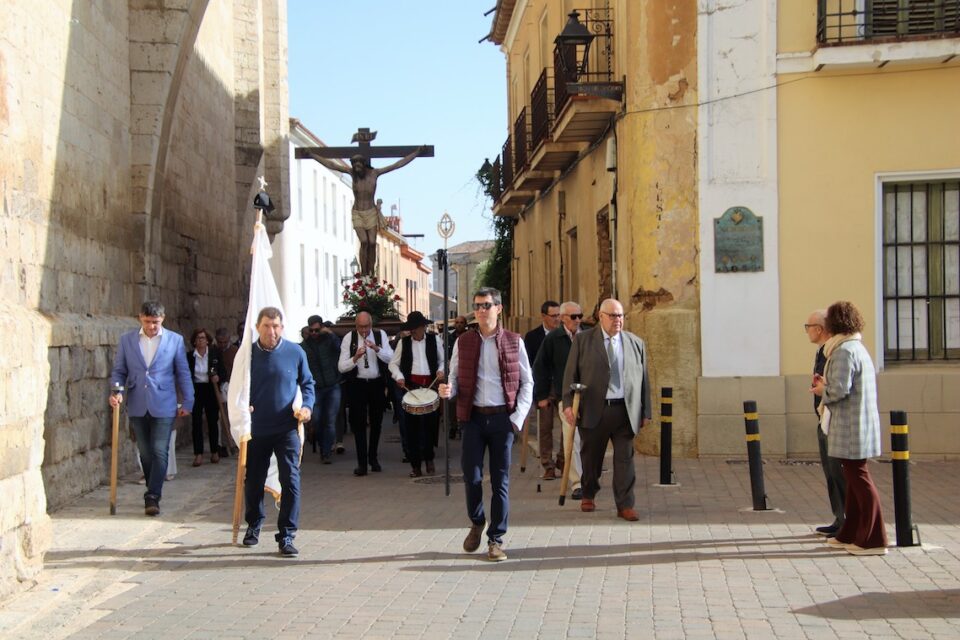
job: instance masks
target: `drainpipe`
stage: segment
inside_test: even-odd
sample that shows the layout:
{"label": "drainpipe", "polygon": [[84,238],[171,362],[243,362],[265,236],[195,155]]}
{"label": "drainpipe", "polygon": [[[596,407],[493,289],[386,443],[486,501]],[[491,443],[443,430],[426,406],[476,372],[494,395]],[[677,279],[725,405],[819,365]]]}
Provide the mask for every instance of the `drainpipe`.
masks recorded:
{"label": "drainpipe", "polygon": [[617,283],[618,279],[617,232],[618,225],[617,202],[617,187],[618,183],[617,164],[617,147],[616,124],[612,121],[610,128],[614,137],[607,139],[606,158],[606,167],[608,171],[613,173],[613,185],[609,208],[609,214],[611,254],[611,277],[612,295],[615,299],[619,299]]}

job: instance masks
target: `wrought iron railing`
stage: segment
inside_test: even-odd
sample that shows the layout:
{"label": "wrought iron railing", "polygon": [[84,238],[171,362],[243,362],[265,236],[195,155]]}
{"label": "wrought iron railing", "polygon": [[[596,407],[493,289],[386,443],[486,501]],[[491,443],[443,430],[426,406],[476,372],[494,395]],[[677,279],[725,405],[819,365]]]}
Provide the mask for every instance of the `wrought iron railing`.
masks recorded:
{"label": "wrought iron railing", "polygon": [[549,94],[550,90],[548,83],[547,69],[544,69],[538,79],[531,93],[531,154],[548,138],[553,119],[552,104]]}
{"label": "wrought iron railing", "polygon": [[960,0],[818,0],[817,43],[827,45],[848,44],[877,39],[894,40],[917,37],[960,37]]}
{"label": "wrought iron railing", "polygon": [[[588,49],[567,45],[563,46],[557,45],[554,50],[554,74],[555,78],[554,99],[554,114],[559,116],[570,98],[568,83],[614,83],[614,31],[613,10],[608,8],[602,9],[576,9],[583,24],[595,37]],[[584,55],[588,56],[586,68],[582,68]]]}
{"label": "wrought iron railing", "polygon": [[501,188],[502,192],[506,192],[511,187],[514,180],[514,170],[513,155],[511,142],[511,138],[509,135],[502,147],[500,172],[501,178]]}
{"label": "wrought iron railing", "polygon": [[491,180],[490,184],[491,194],[495,203],[499,203],[501,198],[502,192],[501,173],[502,173],[500,156],[498,156],[492,164]]}
{"label": "wrought iron railing", "polygon": [[518,174],[526,169],[529,156],[529,133],[527,113],[527,109],[525,106],[520,112],[514,124],[513,132],[514,150],[514,170]]}

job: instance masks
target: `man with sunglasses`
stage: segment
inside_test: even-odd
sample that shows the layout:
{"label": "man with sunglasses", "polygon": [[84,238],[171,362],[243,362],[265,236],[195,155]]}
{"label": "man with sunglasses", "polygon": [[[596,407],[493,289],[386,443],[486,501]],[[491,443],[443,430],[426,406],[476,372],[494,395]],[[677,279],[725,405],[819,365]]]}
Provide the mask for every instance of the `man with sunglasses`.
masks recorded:
{"label": "man with sunglasses", "polygon": [[312,441],[314,453],[319,442],[321,459],[323,464],[331,464],[337,414],[339,410],[341,394],[338,365],[340,345],[335,335],[330,330],[325,330],[322,317],[315,314],[308,319],[308,337],[300,344],[306,354],[309,367],[315,381],[315,403],[312,414]]}
{"label": "man with sunglasses", "polygon": [[[547,334],[533,363],[534,399],[543,416],[545,408],[549,407],[551,413],[564,394],[562,386],[565,368],[573,339],[580,331],[583,314],[581,306],[572,300],[559,305],[559,317],[561,326]],[[580,455],[581,441],[578,433],[574,431],[570,477],[570,485],[573,490],[573,499],[578,500],[582,498],[581,483],[582,468]],[[564,461],[563,455],[564,447],[562,442],[557,460],[557,469],[562,472]],[[540,446],[543,453],[545,424],[541,417],[540,430]],[[546,446],[552,450],[552,432]],[[561,412],[561,419],[568,423]]]}
{"label": "man with sunglasses", "polygon": [[502,309],[500,292],[492,288],[481,288],[474,294],[473,305],[479,329],[462,334],[454,347],[450,363],[448,383],[439,385],[438,393],[443,398],[456,397],[456,414],[460,425],[462,444],[461,458],[468,514],[472,524],[463,544],[464,551],[471,552],[478,550],[486,521],[482,495],[483,462],[486,450],[490,454],[491,519],[486,531],[488,543],[487,559],[494,562],[506,560],[502,547],[502,538],[507,530],[509,510],[509,473],[514,430],[520,430],[531,404],[533,383],[529,361],[519,335],[505,330],[498,322]]}
{"label": "man with sunglasses", "polygon": [[[377,454],[385,402],[385,375],[393,354],[385,332],[373,328],[372,316],[367,312],[359,312],[355,320],[355,330],[345,335],[341,343],[338,370],[347,377],[346,391],[350,426],[355,438],[358,465],[354,472],[355,476],[366,476],[369,468],[376,473],[382,470]],[[369,443],[367,437],[367,423],[369,427]]]}
{"label": "man with sunglasses", "polygon": [[[639,520],[634,497],[635,473],[633,462],[635,437],[641,428],[650,422],[652,416],[645,344],[638,336],[622,330],[624,315],[622,304],[613,298],[601,302],[599,324],[594,329],[580,333],[573,339],[564,374],[563,389],[564,414],[569,423],[578,425],[582,443],[581,451],[583,468],[581,510],[588,513],[595,510],[595,497],[599,489],[599,478],[608,441],[612,441],[614,450],[613,473],[613,488],[618,517],[631,521]],[[573,391],[569,388],[576,382],[587,386],[581,393],[579,423],[572,410]]]}
{"label": "man with sunglasses", "polygon": [[[554,405],[537,403],[535,410],[538,415],[538,445],[544,480],[554,480],[556,476],[556,467],[561,465],[555,465],[553,458],[553,441]],[[540,306],[541,324],[525,334],[524,343],[529,362],[533,363],[547,334],[556,329],[560,326],[560,306],[558,302],[551,300],[547,300]]]}

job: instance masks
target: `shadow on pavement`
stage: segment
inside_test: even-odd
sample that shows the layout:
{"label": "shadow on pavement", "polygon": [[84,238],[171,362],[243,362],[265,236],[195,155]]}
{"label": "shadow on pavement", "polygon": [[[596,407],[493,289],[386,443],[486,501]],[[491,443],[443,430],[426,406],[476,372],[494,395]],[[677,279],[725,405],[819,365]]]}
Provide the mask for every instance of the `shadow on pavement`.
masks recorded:
{"label": "shadow on pavement", "polygon": [[792,613],[801,614],[833,619],[846,620],[937,618],[954,618],[960,615],[960,589],[909,591],[887,593],[869,592],[807,607],[792,610]]}

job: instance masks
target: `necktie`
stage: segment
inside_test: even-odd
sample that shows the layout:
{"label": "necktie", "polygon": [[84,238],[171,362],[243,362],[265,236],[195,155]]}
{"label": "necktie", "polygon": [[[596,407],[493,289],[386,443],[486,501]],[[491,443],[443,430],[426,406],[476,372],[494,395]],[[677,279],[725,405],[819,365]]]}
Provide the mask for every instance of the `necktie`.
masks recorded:
{"label": "necktie", "polygon": [[615,351],[613,347],[613,338],[607,338],[607,352],[610,370],[610,377],[609,388],[612,390],[618,390],[620,387],[620,377],[619,366]]}

